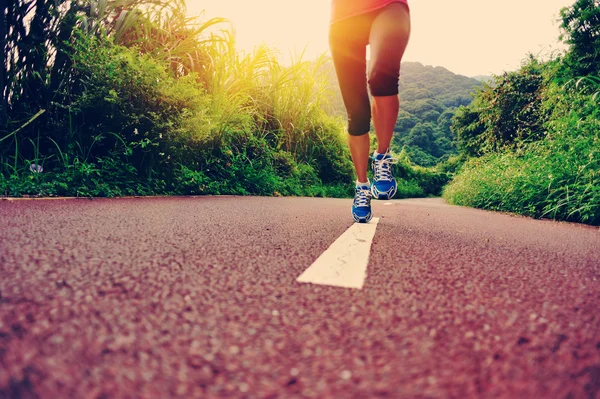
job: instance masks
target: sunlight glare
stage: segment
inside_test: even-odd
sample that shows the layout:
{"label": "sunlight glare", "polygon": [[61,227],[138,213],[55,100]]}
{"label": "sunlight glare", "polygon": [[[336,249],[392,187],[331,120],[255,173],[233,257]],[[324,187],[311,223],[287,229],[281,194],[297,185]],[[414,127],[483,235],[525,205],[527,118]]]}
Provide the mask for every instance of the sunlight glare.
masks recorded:
{"label": "sunlight glare", "polygon": [[[557,40],[560,33],[557,22],[561,8],[572,4],[573,0],[509,0],[499,3],[491,3],[478,0],[466,0],[454,3],[444,0],[410,1],[412,20],[412,35],[404,60],[420,62],[427,65],[442,66],[456,73],[470,76],[502,72],[516,69],[529,52],[545,58],[564,47]],[[246,52],[263,43],[280,51],[283,58],[288,60],[304,52],[304,59],[312,59],[328,51],[328,32],[330,13],[330,0],[306,0],[302,1],[260,0],[251,1],[231,0],[187,0],[189,15],[198,15],[205,9],[205,18],[220,17],[228,18],[236,29],[238,49]]]}

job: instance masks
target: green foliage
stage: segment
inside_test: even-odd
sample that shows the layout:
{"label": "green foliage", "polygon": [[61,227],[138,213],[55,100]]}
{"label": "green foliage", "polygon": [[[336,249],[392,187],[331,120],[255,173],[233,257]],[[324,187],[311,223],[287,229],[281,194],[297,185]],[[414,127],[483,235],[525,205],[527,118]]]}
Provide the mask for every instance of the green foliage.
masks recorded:
{"label": "green foliage", "polygon": [[[467,163],[462,171],[445,190],[444,196],[450,203],[518,213],[535,217],[542,217],[600,225],[600,112],[596,111],[583,118],[578,112],[574,111],[552,124],[547,139],[531,144],[526,151],[516,152],[491,153],[481,158],[473,159]],[[588,103],[588,107],[598,104]]]}
{"label": "green foliage", "polygon": [[443,162],[436,165],[435,170],[446,174],[452,177],[459,173],[464,165],[468,158],[465,153],[461,153],[461,154],[450,157]]}
{"label": "green foliage", "polygon": [[200,154],[203,161],[200,167],[193,169],[181,163],[176,169],[172,193],[181,195],[194,194],[265,195],[327,196],[344,197],[350,196],[351,186],[346,183],[323,184],[313,167],[305,163],[297,163],[289,152],[272,150],[263,139],[250,135],[246,137],[247,142],[241,143],[235,139],[236,143],[231,143],[215,148],[211,154]]}
{"label": "green foliage", "polygon": [[94,163],[83,162],[77,159],[71,164],[56,171],[45,171],[41,173],[35,173],[26,168],[17,171],[7,177],[0,173],[0,194],[15,197],[26,195],[41,196],[60,196],[113,197],[129,195],[149,195],[164,191],[164,182],[159,180],[147,181],[140,181],[137,172],[133,166],[111,158],[100,158]]}
{"label": "green foliage", "polygon": [[206,100],[199,88],[188,82],[176,80],[166,72],[164,66],[147,56],[140,55],[129,49],[94,38],[81,35],[76,42],[73,58],[74,64],[72,75],[73,84],[64,95],[70,100],[67,110],[68,121],[63,119],[64,127],[72,126],[68,135],[60,134],[53,138],[61,149],[76,145],[83,160],[87,162],[95,162],[97,158],[111,157],[132,165],[142,175],[151,178],[161,163],[159,159],[164,152],[168,131],[178,127],[183,122],[180,114],[185,110],[198,109]]}
{"label": "green foliage", "polygon": [[450,129],[451,121],[458,107],[472,103],[472,93],[481,83],[470,78],[454,74],[444,68],[424,66],[419,63],[406,62],[402,64],[402,70],[400,86],[401,109],[396,124],[392,147],[397,152],[404,149],[415,164],[427,167],[434,166],[457,153],[454,137]]}
{"label": "green foliage", "polygon": [[[90,2],[88,7],[63,8],[61,16],[70,15],[81,23],[71,25],[62,42],[43,43],[48,53],[57,46],[68,61],[61,66],[58,86],[43,84],[43,90],[51,100],[37,104],[29,100],[35,94],[13,89],[11,100],[12,108],[6,130],[0,136],[0,191],[8,195],[48,195],[103,196],[160,194],[236,194],[334,196],[350,196],[353,170],[340,121],[326,115],[329,83],[322,67],[324,59],[312,63],[299,61],[290,66],[280,65],[274,52],[264,47],[249,55],[237,52],[231,32],[203,37],[205,30],[221,20],[215,19],[201,24],[184,16],[183,1],[167,3],[132,0],[116,4],[100,0]],[[11,76],[11,87],[26,88],[27,75]],[[40,61],[36,67],[40,76],[48,72]],[[44,167],[42,172],[29,170],[32,165]],[[44,35],[54,35],[50,25]]]}
{"label": "green foliage", "polygon": [[543,97],[546,86],[543,74],[545,66],[531,56],[527,62],[516,72],[505,73],[501,76],[495,76],[493,84],[485,84],[477,94],[474,101],[471,105],[460,108],[453,119],[451,128],[457,138],[458,144],[461,150],[472,156],[476,156],[510,147],[514,147],[530,141],[541,139],[544,133],[544,123],[549,119],[542,106]]}
{"label": "green foliage", "polygon": [[458,136],[464,155],[481,156],[470,159],[459,169],[453,182],[444,189],[444,196],[450,203],[518,213],[531,216],[600,225],[600,76],[598,72],[598,37],[600,8],[597,1],[579,0],[571,7],[562,10],[563,28],[570,49],[563,57],[542,64],[530,58],[521,70],[496,78],[495,85],[486,87],[479,92],[471,106],[461,108],[454,119],[453,129]]}
{"label": "green foliage", "polygon": [[565,63],[571,77],[577,77],[600,73],[600,0],[577,0],[574,5],[570,7],[566,7],[561,10],[561,28],[562,32],[561,39],[570,46],[570,50],[565,59]]}
{"label": "green foliage", "polygon": [[130,11],[121,12],[120,17],[121,23],[115,23],[113,37],[116,43],[128,47],[136,47],[141,53],[146,54],[157,60],[169,65],[171,72],[178,77],[185,76],[191,73],[202,74],[206,66],[210,63],[209,47],[204,44],[222,40],[226,38],[213,34],[207,39],[207,32],[212,28],[227,21],[223,18],[213,18],[206,21],[199,21],[195,18],[186,16],[185,0],[172,0],[163,4],[168,7],[166,13],[164,7],[158,7],[146,4],[144,8],[135,8]]}
{"label": "green foliage", "polygon": [[413,164],[412,157],[404,149],[398,156],[398,163],[394,165],[394,171],[398,184],[398,191],[395,198],[406,198],[417,197],[438,196],[441,194],[443,188],[449,181],[450,177],[446,172]]}

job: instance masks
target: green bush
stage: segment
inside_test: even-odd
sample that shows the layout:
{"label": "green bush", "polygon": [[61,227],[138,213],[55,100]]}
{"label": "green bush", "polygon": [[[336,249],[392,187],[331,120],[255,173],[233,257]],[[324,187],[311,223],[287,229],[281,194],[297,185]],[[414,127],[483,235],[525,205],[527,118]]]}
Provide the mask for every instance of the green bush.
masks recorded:
{"label": "green bush", "polygon": [[478,92],[472,104],[468,106],[459,108],[452,120],[451,129],[457,139],[460,150],[470,156],[480,156],[487,153],[515,148],[524,143],[544,139],[544,125],[548,118],[548,110],[543,106],[543,102],[549,78],[548,65],[543,63],[530,56],[519,70],[494,77],[493,83],[484,85]]}
{"label": "green bush", "polygon": [[550,124],[547,139],[529,145],[516,152],[492,153],[481,158],[468,161],[461,172],[444,191],[444,197],[453,204],[518,213],[526,215],[600,225],[600,112],[596,102],[579,97],[579,101],[573,99],[572,104],[579,103],[580,107],[574,109]]}
{"label": "green bush", "polygon": [[442,190],[449,180],[449,175],[444,172],[438,171],[433,168],[427,168],[413,164],[408,153],[404,151],[397,156],[399,162],[393,166],[394,171],[398,184],[398,192],[395,198],[405,198],[420,197],[437,196],[441,195]]}
{"label": "green bush", "polygon": [[598,0],[578,0],[571,6],[561,10],[563,40],[569,45],[568,52],[555,59],[541,64],[532,58],[517,72],[506,74],[502,80],[496,79],[496,86],[487,88],[478,94],[472,106],[461,109],[455,118],[453,128],[466,155],[483,157],[469,160],[459,170],[454,180],[444,191],[444,196],[450,203],[511,212],[542,218],[548,218],[600,225],[600,78],[597,61],[600,54],[599,15]]}
{"label": "green bush", "polygon": [[[164,9],[138,10],[140,18],[118,23],[119,8],[110,4],[98,15],[91,15],[86,8],[72,8],[67,12],[71,24],[61,40],[59,69],[34,71],[42,76],[50,72],[54,86],[41,87],[45,101],[38,104],[19,103],[21,98],[31,98],[37,94],[27,92],[27,96],[12,95],[12,111],[6,129],[0,136],[0,193],[13,196],[28,195],[104,196],[174,194],[296,195],[352,197],[354,172],[341,119],[334,118],[325,113],[332,98],[325,57],[312,62],[298,61],[289,66],[282,65],[273,51],[263,46],[249,55],[236,51],[234,36],[229,32],[206,38],[192,21],[186,19],[182,1],[176,1]],[[401,196],[434,195],[439,192],[440,174],[406,165],[406,181],[401,181]],[[27,89],[36,76],[27,76],[23,81],[11,82],[14,87]],[[52,43],[42,46],[49,53],[57,43]],[[31,165],[40,165],[44,171],[30,170]],[[168,26],[177,26],[176,31],[164,32]],[[49,25],[47,35],[56,34]],[[10,78],[19,80],[18,73]]]}
{"label": "green bush", "polygon": [[71,164],[56,171],[45,171],[38,173],[24,169],[7,177],[0,173],[0,194],[16,197],[25,195],[42,196],[61,196],[114,197],[132,195],[150,195],[165,192],[165,181],[157,180],[140,180],[136,170],[132,165],[108,157],[106,158],[98,158],[95,163],[82,162],[77,159]]}

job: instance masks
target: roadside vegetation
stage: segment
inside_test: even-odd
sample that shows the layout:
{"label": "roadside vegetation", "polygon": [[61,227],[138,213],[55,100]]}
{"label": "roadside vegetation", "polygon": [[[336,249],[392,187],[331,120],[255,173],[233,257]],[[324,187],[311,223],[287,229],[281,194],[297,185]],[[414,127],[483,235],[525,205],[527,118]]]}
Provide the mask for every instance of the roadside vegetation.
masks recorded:
{"label": "roadside vegetation", "polygon": [[600,0],[577,0],[574,5],[561,11],[563,41],[570,46],[566,54],[546,62],[541,62],[531,55],[519,70],[495,77],[493,81],[478,92],[472,104],[461,108],[453,119],[452,128],[462,152],[469,160],[462,166],[457,164],[458,173],[444,191],[444,196],[450,203],[516,213],[541,218],[548,218],[600,225]]}
{"label": "roadside vegetation", "polygon": [[0,191],[8,196],[39,195],[106,196],[164,194],[238,194],[348,196],[352,168],[340,122],[322,111],[328,97],[326,75],[317,72],[322,61],[310,62],[299,61],[288,67],[280,64],[275,53],[264,46],[250,55],[236,52],[234,38],[229,30],[208,29],[225,23],[220,18],[203,21],[186,17],[184,2],[114,1],[101,0],[80,2],[19,0],[12,3],[8,11],[7,50],[4,55],[2,131],[0,138]]}
{"label": "roadside vegetation", "polygon": [[[261,46],[249,55],[236,51],[234,37],[223,19],[216,18],[204,21],[186,16],[184,1],[136,0],[48,1],[14,0],[7,3],[6,24],[0,30],[7,43],[1,62],[2,106],[0,116],[0,194],[11,196],[95,196],[209,194],[332,196],[344,197],[352,195],[353,171],[341,118],[328,111],[334,99],[324,57],[313,62],[299,60],[290,66],[281,65],[276,52]],[[402,192],[406,197],[440,193],[442,185],[437,172],[413,169],[407,162],[407,178]]]}
{"label": "roadside vegetation", "polygon": [[400,88],[401,110],[396,125],[392,149],[398,152],[404,150],[415,164],[426,167],[432,167],[444,162],[454,156],[458,155],[458,150],[450,128],[452,118],[459,107],[468,105],[473,101],[472,93],[481,86],[481,82],[471,78],[455,74],[442,67],[425,66],[415,62],[407,62],[402,65]]}

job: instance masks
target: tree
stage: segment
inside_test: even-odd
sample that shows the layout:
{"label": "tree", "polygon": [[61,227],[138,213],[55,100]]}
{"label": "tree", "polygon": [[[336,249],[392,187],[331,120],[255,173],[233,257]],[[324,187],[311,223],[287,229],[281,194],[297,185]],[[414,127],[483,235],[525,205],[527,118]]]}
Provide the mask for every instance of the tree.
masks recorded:
{"label": "tree", "polygon": [[421,117],[424,122],[438,123],[437,122],[437,121],[441,114],[439,111],[434,110],[430,110],[423,113]]}
{"label": "tree", "polygon": [[431,123],[419,123],[412,129],[406,138],[405,143],[407,145],[415,147],[420,147],[422,150],[432,154],[436,152],[436,149],[434,143],[434,137],[436,129],[436,126]]}
{"label": "tree", "polygon": [[404,109],[414,115],[422,118],[425,113],[429,111],[437,111],[438,113],[443,111],[444,107],[437,99],[433,98],[427,98],[429,99],[418,100],[408,103],[404,104]]}
{"label": "tree", "polygon": [[575,77],[587,75],[600,72],[600,0],[577,0],[573,6],[561,9],[561,17],[562,21],[561,28],[563,32],[560,38],[570,45],[570,50],[566,57],[565,61],[572,70]]}
{"label": "tree", "polygon": [[410,113],[402,109],[401,109],[395,126],[394,131],[406,134],[418,123],[420,122],[420,119],[416,117]]}
{"label": "tree", "polygon": [[543,71],[546,66],[531,56],[519,71],[507,73],[496,77],[493,86],[487,85],[477,95],[474,102],[470,106],[460,108],[453,120],[452,130],[458,139],[459,147],[469,155],[478,156],[488,152],[514,146],[519,143],[538,140],[543,138],[545,123],[548,119],[548,113],[542,106],[545,87]]}
{"label": "tree", "polygon": [[452,118],[455,114],[455,110],[451,109],[447,109],[440,115],[437,121],[438,128],[443,137],[445,137],[452,141],[453,135],[451,129],[452,122]]}
{"label": "tree", "polygon": [[[452,120],[451,129],[457,139],[458,145],[460,150],[470,156],[479,156],[483,154],[485,150],[485,134],[487,129],[483,117],[481,108],[477,108],[475,104],[471,106],[463,107],[459,108]],[[479,96],[475,102],[481,101]]]}

